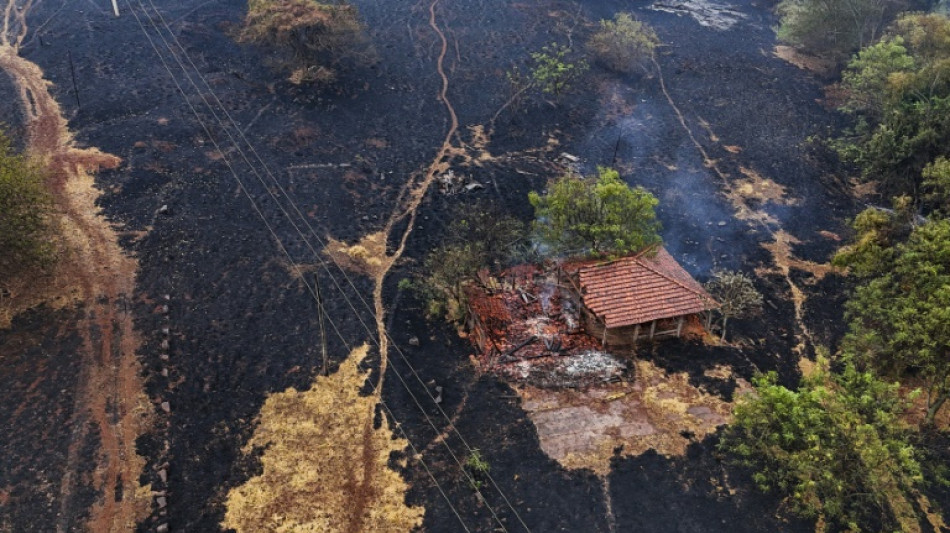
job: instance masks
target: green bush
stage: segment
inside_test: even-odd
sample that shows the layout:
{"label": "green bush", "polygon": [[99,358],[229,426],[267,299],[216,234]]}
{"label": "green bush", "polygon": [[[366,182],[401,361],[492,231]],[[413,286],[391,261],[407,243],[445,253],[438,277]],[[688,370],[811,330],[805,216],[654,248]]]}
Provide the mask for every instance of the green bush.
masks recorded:
{"label": "green bush", "polygon": [[900,526],[916,522],[913,506],[908,499],[922,479],[917,451],[907,440],[906,428],[899,418],[905,407],[898,394],[898,385],[881,382],[871,373],[858,371],[849,363],[840,374],[831,374],[820,359],[815,375],[806,377],[798,389],[792,390],[777,384],[774,374],[755,380],[756,394],[743,397],[736,406],[734,423],[725,431],[720,447],[731,459],[753,469],[753,481],[762,490],[783,495],[794,513],[806,517],[823,517],[828,530],[869,531],[882,521],[886,531],[898,530]]}
{"label": "green bush", "polygon": [[53,201],[46,182],[46,173],[41,167],[15,152],[8,137],[0,131],[0,281],[30,269],[45,268],[51,265],[54,259],[53,223],[52,219]]}
{"label": "green bush", "polygon": [[829,58],[838,61],[844,61],[855,51],[872,42],[880,36],[883,27],[899,12],[905,9],[911,2],[903,0],[783,0],[776,6],[781,20],[776,34],[780,41],[790,44],[808,53]]}
{"label": "green bush", "polygon": [[645,69],[647,63],[652,57],[659,40],[654,30],[646,24],[635,19],[628,13],[623,12],[617,14],[613,20],[600,20],[600,28],[588,42],[588,49],[596,60],[611,70],[623,73],[631,73],[639,69]]}
{"label": "green bush", "polygon": [[852,59],[843,73],[840,88],[843,98],[840,109],[854,117],[854,126],[847,134],[834,141],[833,146],[844,159],[857,164],[865,178],[881,185],[881,192],[890,195],[909,194],[919,201],[924,169],[941,156],[950,156],[950,38],[950,18],[935,14],[914,14],[901,17],[894,25],[889,35],[863,50]]}

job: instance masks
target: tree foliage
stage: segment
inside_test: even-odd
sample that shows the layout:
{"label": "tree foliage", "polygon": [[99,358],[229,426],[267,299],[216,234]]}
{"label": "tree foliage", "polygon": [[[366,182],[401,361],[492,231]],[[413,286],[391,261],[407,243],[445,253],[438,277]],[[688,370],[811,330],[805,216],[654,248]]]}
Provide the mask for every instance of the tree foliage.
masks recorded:
{"label": "tree foliage", "polygon": [[786,496],[792,511],[804,517],[823,517],[828,525],[855,531],[872,529],[881,522],[890,529],[916,519],[906,496],[922,480],[916,451],[907,441],[905,428],[899,418],[904,406],[897,392],[898,385],[881,382],[871,372],[862,372],[849,363],[840,374],[831,374],[824,367],[804,379],[796,391],[777,384],[774,373],[754,380],[756,393],[742,398],[735,409],[735,419],[724,435],[720,447],[740,463],[752,468],[754,482],[762,490]]}
{"label": "tree foliage", "polygon": [[516,67],[509,71],[507,75],[512,88],[517,95],[532,90],[537,90],[544,94],[553,95],[557,100],[573,86],[576,81],[589,69],[588,64],[582,59],[571,59],[572,51],[569,47],[554,43],[543,47],[541,51],[531,53],[526,74]]}
{"label": "tree foliage", "polygon": [[912,228],[907,238],[892,244],[887,242],[888,236],[899,235],[897,228],[906,227],[907,223],[901,221],[899,210],[892,213],[863,214],[861,225],[856,224],[858,235],[856,244],[846,249],[835,258],[840,265],[853,266],[860,283],[846,307],[850,330],[844,339],[843,350],[855,357],[856,361],[885,375],[897,378],[916,375],[926,385],[928,410],[924,423],[929,425],[950,396],[950,220],[937,218]]}
{"label": "tree foliage", "polygon": [[8,277],[31,269],[47,267],[53,262],[55,249],[51,238],[54,231],[52,218],[53,202],[46,183],[46,174],[40,166],[33,163],[21,155],[16,154],[8,137],[0,131],[0,281]]}
{"label": "tree foliage", "polygon": [[712,278],[705,286],[707,290],[721,304],[720,313],[722,315],[721,330],[722,339],[725,340],[727,323],[730,318],[740,318],[750,316],[760,312],[763,300],[762,296],[755,288],[751,278],[740,272],[719,270],[713,272]]}
{"label": "tree foliage", "polygon": [[525,236],[524,224],[516,219],[502,214],[499,209],[473,203],[459,210],[454,221],[449,225],[444,243],[430,252],[424,261],[422,278],[415,284],[428,305],[428,315],[433,316],[444,316],[451,321],[463,319],[464,285],[475,277],[478,271],[484,268],[493,269],[502,268],[517,251]]}
{"label": "tree foliage", "polygon": [[613,20],[601,20],[599,30],[595,32],[588,42],[588,49],[595,58],[606,67],[612,70],[623,73],[631,73],[639,69],[644,69],[647,63],[653,56],[654,50],[659,43],[659,39],[653,29],[646,24],[636,19],[629,13],[621,12],[616,15]]}
{"label": "tree foliage", "polygon": [[621,254],[638,251],[646,247],[661,242],[658,233],[660,227],[654,210],[659,201],[650,193],[641,187],[632,188],[623,181],[616,170],[598,166],[598,176],[584,178],[569,173],[549,183],[547,194],[529,193],[529,200],[535,209],[534,228],[540,240],[557,252],[571,254],[602,253]]}
{"label": "tree foliage", "polygon": [[326,84],[335,81],[339,66],[347,61],[359,63],[373,58],[373,52],[365,36],[365,28],[355,7],[346,2],[326,3],[313,0],[250,0],[241,39],[269,46],[279,51],[283,56],[282,67],[292,72],[289,79],[295,83],[312,82]]}
{"label": "tree foliage", "polygon": [[840,87],[844,96],[840,109],[855,118],[853,130],[836,141],[835,147],[843,158],[858,165],[866,179],[876,180],[884,186],[884,192],[895,194],[909,194],[919,200],[923,169],[940,157],[950,155],[950,18],[935,14],[911,14],[898,19],[889,34],[860,52],[851,60],[843,73]]}
{"label": "tree foliage", "polygon": [[811,54],[827,57],[837,61],[845,60],[850,54],[876,39],[885,25],[899,12],[905,8],[909,2],[902,0],[782,0],[777,6],[780,22],[777,32],[778,39]]}

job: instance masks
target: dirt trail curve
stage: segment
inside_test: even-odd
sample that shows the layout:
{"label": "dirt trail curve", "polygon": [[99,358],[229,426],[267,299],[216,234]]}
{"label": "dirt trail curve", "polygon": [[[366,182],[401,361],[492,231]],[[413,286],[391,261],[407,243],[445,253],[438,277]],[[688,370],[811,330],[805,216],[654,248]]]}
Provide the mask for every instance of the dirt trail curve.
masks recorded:
{"label": "dirt trail curve", "polygon": [[393,266],[403,254],[409,237],[414,227],[418,209],[436,176],[448,170],[449,166],[447,159],[454,149],[452,141],[459,127],[459,121],[455,110],[447,96],[449,81],[444,69],[444,61],[448,48],[448,42],[444,33],[437,24],[435,10],[440,0],[433,0],[429,7],[429,25],[439,38],[441,44],[436,67],[442,82],[439,98],[448,112],[450,124],[440,148],[432,162],[421,175],[421,180],[417,175],[410,180],[400,193],[396,206],[383,231],[387,243],[397,224],[406,220],[406,226],[400,238],[398,248],[391,254],[386,254],[382,264],[375,272],[373,298],[381,361],[380,378],[375,394],[380,395],[387,365],[388,355],[388,340],[385,323],[385,310],[382,299],[383,284]]}
{"label": "dirt trail curve", "polygon": [[[385,308],[383,301],[383,286],[389,272],[405,251],[406,244],[414,226],[418,209],[436,176],[448,169],[447,157],[453,152],[452,140],[458,129],[459,123],[455,110],[447,97],[449,82],[443,66],[448,48],[448,41],[436,21],[436,8],[440,0],[433,0],[429,6],[429,25],[439,38],[441,45],[435,66],[443,84],[438,97],[448,112],[450,123],[442,144],[433,160],[423,172],[413,175],[400,192],[394,210],[382,232],[368,236],[367,242],[374,241],[378,243],[374,267],[370,269],[374,282],[373,297],[373,308],[377,331],[380,361],[379,378],[375,386],[371,411],[364,418],[362,437],[362,467],[361,483],[353,491],[352,503],[354,520],[349,526],[349,531],[357,532],[362,530],[362,518],[365,514],[364,509],[371,501],[372,480],[376,478],[377,461],[372,460],[376,452],[374,437],[375,432],[374,423],[376,406],[380,402],[388,364],[389,348],[389,337],[386,329]],[[406,220],[406,226],[399,237],[398,246],[391,254],[387,253],[386,245],[395,234],[398,224]]]}
{"label": "dirt trail curve", "polygon": [[100,497],[89,512],[88,530],[99,532],[130,531],[148,508],[148,495],[137,485],[145,460],[135,454],[135,439],[140,435],[150,412],[142,387],[135,353],[138,346],[129,305],[134,289],[136,262],[121,251],[114,230],[99,213],[95,203],[98,196],[91,173],[101,168],[116,168],[120,159],[93,149],[77,149],[61,109],[50,92],[50,85],[37,65],[21,57],[18,53],[28,31],[26,20],[33,0],[17,5],[16,0],[8,0],[3,12],[3,32],[0,36],[0,68],[7,72],[18,90],[28,129],[27,149],[30,155],[48,166],[67,241],[72,252],[66,260],[82,291],[86,314],[79,326],[83,339],[83,364],[72,426],[79,428],[71,437],[67,468],[61,483],[59,531],[76,529],[67,515],[80,468],[78,448],[91,423],[98,431],[101,445],[91,480]]}

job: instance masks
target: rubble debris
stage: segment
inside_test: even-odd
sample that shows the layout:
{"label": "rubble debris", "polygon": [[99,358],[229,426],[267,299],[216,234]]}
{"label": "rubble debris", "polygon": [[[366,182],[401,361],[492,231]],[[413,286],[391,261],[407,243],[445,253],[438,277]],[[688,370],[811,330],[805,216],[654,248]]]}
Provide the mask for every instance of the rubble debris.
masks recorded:
{"label": "rubble debris", "polygon": [[627,364],[602,350],[600,343],[580,327],[581,320],[577,308],[558,284],[556,276],[536,265],[518,265],[493,278],[484,273],[479,287],[472,286],[467,289],[467,298],[470,308],[469,337],[480,353],[474,356],[481,370],[492,372],[510,380],[540,387],[571,387],[620,380],[627,369]]}
{"label": "rubble debris", "polygon": [[456,174],[453,170],[449,170],[443,174],[439,175],[436,179],[440,190],[443,194],[452,195],[464,192],[472,192],[480,189],[484,189],[484,185],[463,174]]}

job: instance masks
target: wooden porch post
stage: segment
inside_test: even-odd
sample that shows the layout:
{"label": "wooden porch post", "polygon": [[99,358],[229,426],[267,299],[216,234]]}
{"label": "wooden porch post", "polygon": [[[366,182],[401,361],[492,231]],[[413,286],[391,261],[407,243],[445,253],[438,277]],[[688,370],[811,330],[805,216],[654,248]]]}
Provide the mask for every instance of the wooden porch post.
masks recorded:
{"label": "wooden porch post", "polygon": [[706,314],[706,323],[705,327],[707,331],[709,330],[711,326],[712,316],[712,311],[707,311]]}
{"label": "wooden porch post", "polygon": [[678,321],[676,333],[677,338],[679,338],[681,334],[682,327],[684,322],[684,317],[680,316]]}
{"label": "wooden porch post", "polygon": [[652,341],[654,337],[655,329],[657,320],[655,320],[651,322],[651,325],[649,339]]}
{"label": "wooden porch post", "polygon": [[640,324],[636,324],[635,328],[633,341],[634,345],[637,343],[639,337],[640,329]]}

